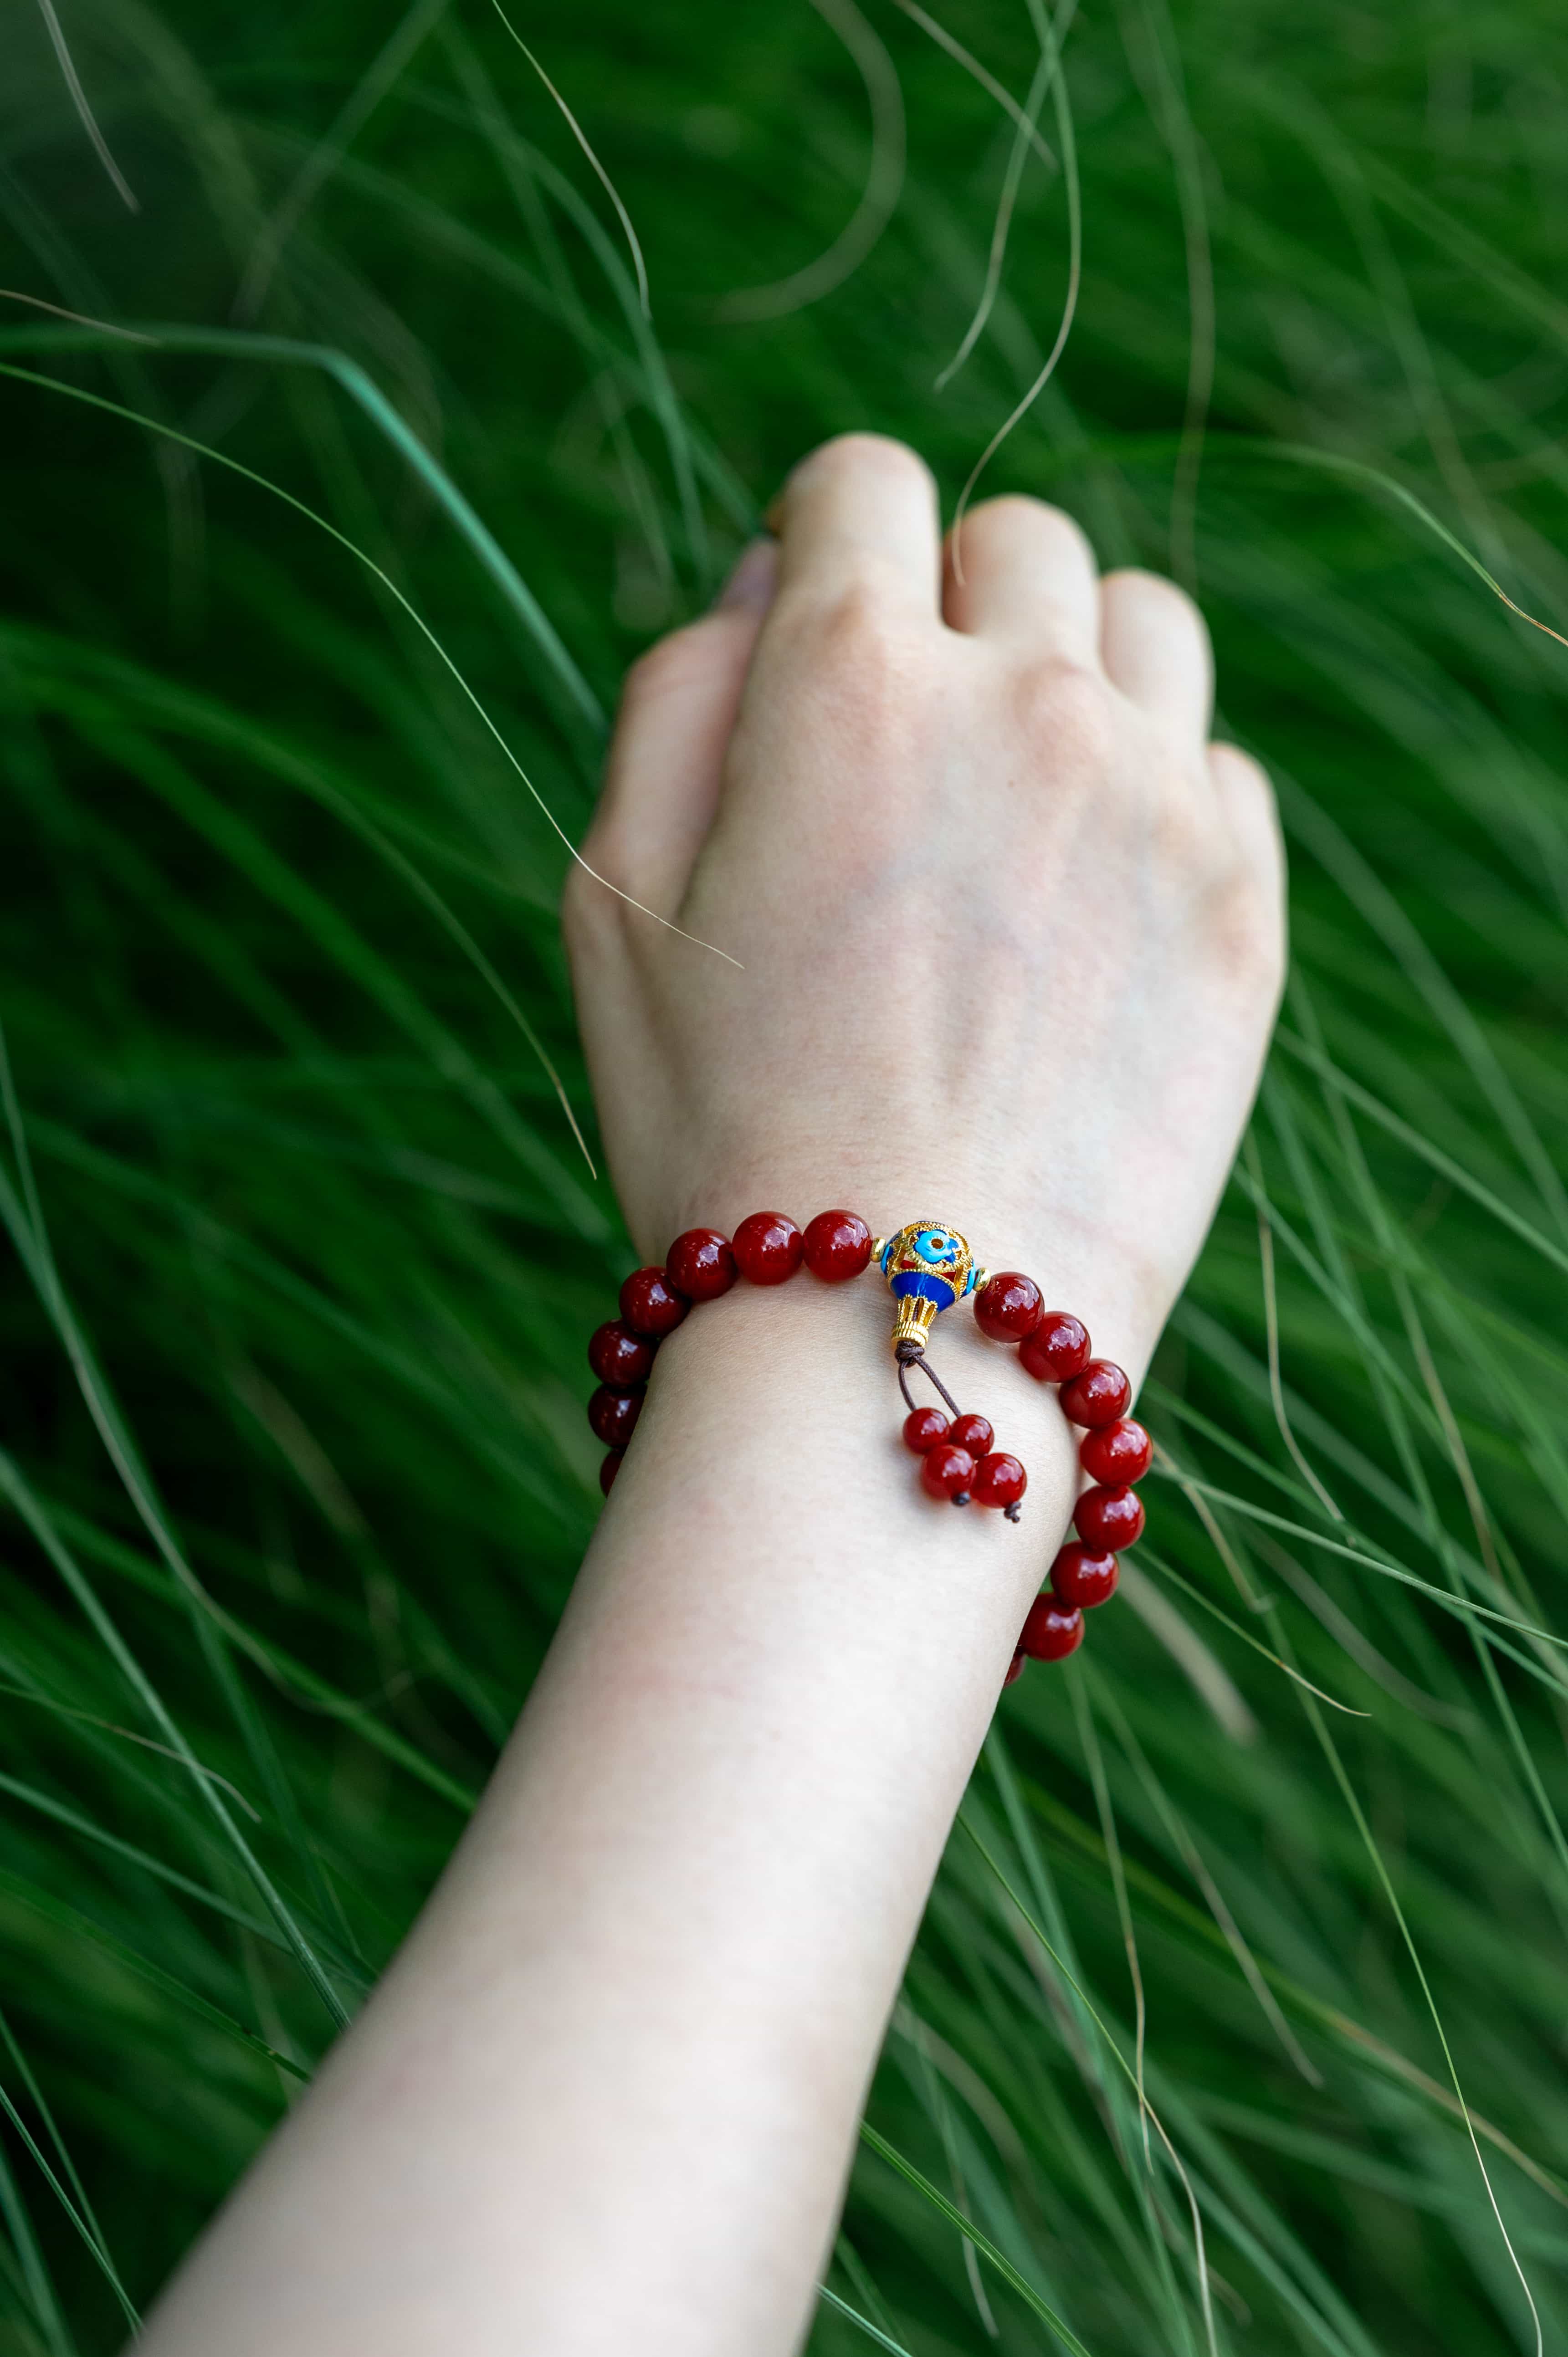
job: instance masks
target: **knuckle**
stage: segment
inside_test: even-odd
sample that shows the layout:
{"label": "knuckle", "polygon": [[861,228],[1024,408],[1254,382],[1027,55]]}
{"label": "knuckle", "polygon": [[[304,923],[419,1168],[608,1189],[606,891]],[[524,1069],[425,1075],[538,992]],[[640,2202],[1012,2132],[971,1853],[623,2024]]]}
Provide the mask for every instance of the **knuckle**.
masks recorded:
{"label": "knuckle", "polygon": [[1206,930],[1215,960],[1229,986],[1249,1000],[1274,1002],[1283,987],[1285,960],[1285,939],[1282,897],[1248,864],[1238,861],[1222,874],[1208,896]]}
{"label": "knuckle", "polygon": [[1099,780],[1113,763],[1116,752],[1117,725],[1113,691],[1093,665],[1057,657],[1047,662],[1031,665],[1022,675],[1018,689],[1023,726],[1031,741],[1047,743],[1067,777]]}
{"label": "knuckle", "polygon": [[1224,910],[1228,866],[1221,833],[1189,780],[1169,768],[1145,770],[1129,804],[1148,846],[1151,871],[1183,905],[1197,912],[1204,936],[1217,938],[1215,929]]}
{"label": "knuckle", "polygon": [[1218,741],[1209,748],[1209,758],[1222,782],[1248,794],[1272,809],[1274,800],[1272,783],[1267,772],[1259,761],[1238,747]]}
{"label": "knuckle", "polygon": [[895,610],[888,593],[897,581],[894,569],[869,558],[863,560],[816,603],[816,621],[826,651],[871,661],[880,666],[897,662],[908,626]]}
{"label": "knuckle", "polygon": [[891,565],[868,555],[844,570],[829,590],[813,590],[779,611],[777,636],[794,635],[801,675],[811,679],[816,691],[840,701],[852,694],[875,706],[880,704],[888,683],[904,683],[917,676],[920,662],[919,639],[896,598],[901,577]]}

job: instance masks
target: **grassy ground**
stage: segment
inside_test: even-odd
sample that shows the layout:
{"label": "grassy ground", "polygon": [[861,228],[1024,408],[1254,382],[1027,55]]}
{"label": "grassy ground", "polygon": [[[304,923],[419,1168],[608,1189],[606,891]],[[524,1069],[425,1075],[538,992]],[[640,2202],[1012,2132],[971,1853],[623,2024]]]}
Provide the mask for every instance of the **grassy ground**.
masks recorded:
{"label": "grassy ground", "polygon": [[[0,2352],[107,2352],[295,2090],[413,1915],[527,1687],[596,1512],[581,1343],[629,1255],[544,1069],[590,1120],[553,920],[564,847],[589,809],[604,707],[635,648],[702,601],[792,457],[828,432],[868,425],[916,442],[952,500],[1057,338],[1079,174],[1082,291],[1061,368],[983,478],[1069,505],[1110,561],[1166,565],[1196,581],[1218,641],[1226,726],[1272,764],[1292,839],[1294,979],[1260,1111],[1217,1229],[1146,1394],[1165,1473],[1128,1600],[1065,1676],[1032,1675],[1006,1700],[952,1843],[879,2072],[814,2352],[1007,2351],[1502,2353],[1563,2345],[1568,2308],[1568,2092],[1563,2073],[1564,1560],[1568,804],[1559,772],[1568,651],[1511,618],[1401,492],[1418,500],[1533,613],[1567,628],[1564,34],[1544,4],[1106,0],[1067,31],[1065,96],[1035,83],[1045,159],[927,27],[886,0],[653,11],[604,0],[520,23],[611,171],[647,254],[651,327],[614,210],[547,94],[485,0],[250,11],[81,0],[61,23],[133,213],[76,116],[43,16],[14,11],[0,107],[0,283],[92,319],[203,330],[200,348],[87,330],[0,303],[5,497],[0,851],[7,1082],[0,1493]],[[952,0],[940,27],[1022,102],[1041,51],[1018,0]],[[996,297],[963,365],[939,389],[984,288],[999,203],[1016,186]]]}

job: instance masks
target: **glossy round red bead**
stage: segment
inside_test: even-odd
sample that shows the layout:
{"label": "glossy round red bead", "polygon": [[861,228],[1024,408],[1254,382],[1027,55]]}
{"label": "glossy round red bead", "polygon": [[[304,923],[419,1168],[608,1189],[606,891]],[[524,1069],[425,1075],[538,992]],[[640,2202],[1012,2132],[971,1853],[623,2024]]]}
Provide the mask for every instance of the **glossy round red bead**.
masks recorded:
{"label": "glossy round red bead", "polygon": [[1084,1627],[1081,1610],[1068,1607],[1048,1589],[1036,1597],[1025,1620],[1019,1648],[1029,1657],[1045,1661],[1059,1661],[1073,1652],[1082,1641]]}
{"label": "glossy round red bead", "polygon": [[983,1507],[1004,1510],[1017,1503],[1024,1494],[1027,1480],[1026,1470],[1020,1460],[1007,1452],[991,1452],[982,1457],[976,1467],[971,1491],[974,1503]]}
{"label": "glossy round red bead", "polygon": [[948,1436],[954,1445],[963,1448],[978,1459],[991,1450],[994,1437],[993,1426],[987,1419],[976,1414],[961,1414],[953,1422]]}
{"label": "glossy round red bead", "polygon": [[1025,1668],[1027,1658],[1021,1646],[1014,1654],[1009,1667],[1004,1676],[1004,1687],[1010,1685],[1017,1680]]}
{"label": "glossy round red bead", "polygon": [[1088,1329],[1079,1319],[1060,1311],[1047,1311],[1020,1346],[1018,1358],[1028,1372],[1039,1382],[1061,1383],[1076,1376],[1089,1362],[1091,1345]]}
{"label": "glossy round red bead", "polygon": [[641,1411],[644,1394],[639,1391],[625,1392],[600,1386],[588,1404],[588,1420],[595,1434],[607,1448],[623,1448],[630,1437]]}
{"label": "glossy round red bead", "polygon": [[1099,1552],[1081,1544],[1069,1543],[1060,1550],[1050,1569],[1050,1587],[1066,1606],[1090,1609],[1108,1600],[1116,1588],[1119,1575],[1116,1555],[1110,1552]]}
{"label": "glossy round red bead", "polygon": [[1079,1498],[1074,1509],[1073,1521],[1082,1541],[1095,1551],[1116,1551],[1132,1546],[1141,1535],[1144,1525],[1144,1510],[1134,1491],[1125,1488],[1093,1488]]}
{"label": "glossy round red bead", "polygon": [[619,1304],[622,1319],[639,1335],[658,1340],[675,1329],[687,1314],[690,1304],[669,1287],[663,1268],[648,1266],[639,1269],[626,1279],[620,1290]]}
{"label": "glossy round red bead", "polygon": [[949,1421],[940,1412],[933,1408],[914,1409],[906,1418],[901,1430],[905,1446],[914,1453],[921,1456],[949,1437]]}
{"label": "glossy round red bead", "polygon": [[1101,1430],[1090,1431],[1079,1446],[1079,1460],[1085,1471],[1097,1482],[1111,1486],[1137,1483],[1147,1474],[1152,1461],[1152,1441],[1146,1430],[1133,1418],[1122,1418]]}
{"label": "glossy round red bead", "polygon": [[999,1342],[1020,1342],[1038,1328],[1043,1315],[1043,1300],[1038,1286],[1027,1276],[1018,1272],[1001,1272],[990,1277],[974,1297],[974,1318],[982,1332]]}
{"label": "glossy round red bead", "polygon": [[955,1499],[968,1494],[975,1470],[975,1461],[969,1452],[944,1441],[939,1443],[923,1455],[920,1480],[929,1494],[937,1499]]}
{"label": "glossy round red bead", "polygon": [[1108,1360],[1090,1359],[1077,1376],[1063,1385],[1059,1396],[1061,1410],[1070,1422],[1085,1427],[1099,1428],[1110,1426],[1122,1416],[1131,1402],[1131,1384],[1123,1370]]}
{"label": "glossy round red bead", "polygon": [[590,1339],[587,1354],[589,1365],[601,1383],[617,1389],[628,1390],[645,1383],[652,1366],[657,1345],[651,1340],[637,1334],[626,1322],[618,1319],[600,1326]]}
{"label": "glossy round red bead", "polygon": [[750,1214],[736,1229],[731,1246],[739,1274],[757,1286],[776,1286],[794,1275],[801,1265],[805,1242],[795,1222],[777,1211]]}
{"label": "glossy round red bead", "polygon": [[837,1283],[860,1275],[870,1262],[872,1237],[868,1224],[855,1213],[843,1210],[823,1211],[809,1222],[803,1236],[804,1263],[812,1275],[825,1282]]}
{"label": "glossy round red bead", "polygon": [[714,1229],[698,1228],[682,1232],[669,1249],[664,1275],[671,1288],[692,1303],[702,1302],[722,1296],[733,1286],[736,1278],[736,1264],[729,1240]]}
{"label": "glossy round red bead", "polygon": [[625,1453],[623,1449],[614,1448],[608,1451],[601,1462],[598,1474],[599,1485],[604,1494],[607,1496],[616,1478]]}

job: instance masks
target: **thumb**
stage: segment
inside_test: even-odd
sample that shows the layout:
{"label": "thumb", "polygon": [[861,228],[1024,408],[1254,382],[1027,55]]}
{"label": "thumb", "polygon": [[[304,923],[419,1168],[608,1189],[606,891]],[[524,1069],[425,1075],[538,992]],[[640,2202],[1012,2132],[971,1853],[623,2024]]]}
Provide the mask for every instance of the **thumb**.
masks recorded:
{"label": "thumb", "polygon": [[626,680],[599,804],[583,848],[584,856],[622,889],[660,912],[677,909],[718,807],[723,767],[756,640],[772,598],[777,571],[776,544],[757,539],[744,552],[709,614],[659,641],[633,665]]}

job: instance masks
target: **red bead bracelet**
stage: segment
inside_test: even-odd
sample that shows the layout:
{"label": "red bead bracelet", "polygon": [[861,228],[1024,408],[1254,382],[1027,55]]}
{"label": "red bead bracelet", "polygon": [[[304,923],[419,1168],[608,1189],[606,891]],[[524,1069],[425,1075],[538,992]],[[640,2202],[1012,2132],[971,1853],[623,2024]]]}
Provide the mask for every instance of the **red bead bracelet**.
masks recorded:
{"label": "red bead bracelet", "polygon": [[[1145,1516],[1133,1487],[1149,1471],[1153,1446],[1144,1428],[1128,1415],[1133,1388],[1121,1367],[1092,1355],[1089,1331],[1076,1317],[1046,1309],[1040,1290],[1027,1275],[981,1270],[962,1235],[938,1221],[918,1221],[881,1240],[853,1212],[830,1210],[812,1220],[803,1232],[784,1214],[759,1211],[742,1222],[732,1239],[711,1228],[689,1229],[672,1243],[663,1268],[639,1268],[621,1286],[618,1318],[596,1329],[587,1354],[599,1385],[588,1405],[589,1423],[607,1446],[599,1483],[607,1495],[635,1427],[656,1350],[694,1305],[727,1292],[740,1277],[764,1287],[787,1282],[803,1265],[824,1283],[858,1277],[875,1259],[897,1304],[892,1347],[907,1410],[901,1437],[920,1461],[920,1486],[932,1499],[993,1509],[1015,1523],[1028,1478],[1018,1458],[993,1447],[994,1429],[984,1416],[961,1412],[925,1355],[929,1332],[940,1312],[972,1295],[976,1324],[990,1340],[1015,1345],[1024,1368],[1038,1382],[1057,1384],[1063,1414],[1084,1431],[1079,1459],[1092,1484],[1079,1495],[1072,1516],[1079,1540],[1059,1549],[1045,1588],[1028,1612],[1005,1682],[1015,1680],[1027,1659],[1061,1660],[1083,1641],[1083,1611],[1107,1601],[1117,1587],[1117,1555],[1140,1538]],[[917,1368],[933,1383],[951,1415],[915,1405],[908,1378]]]}

